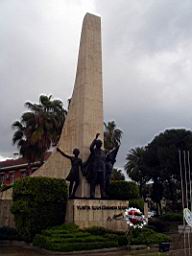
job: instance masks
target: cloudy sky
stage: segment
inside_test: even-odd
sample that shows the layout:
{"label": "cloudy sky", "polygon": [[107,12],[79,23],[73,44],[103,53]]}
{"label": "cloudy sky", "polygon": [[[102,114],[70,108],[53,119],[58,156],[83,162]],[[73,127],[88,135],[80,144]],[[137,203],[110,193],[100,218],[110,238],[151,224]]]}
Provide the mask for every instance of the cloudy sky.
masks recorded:
{"label": "cloudy sky", "polygon": [[0,109],[1,113],[0,136],[0,160],[5,157],[12,157],[17,150],[11,143],[13,132],[10,125],[19,118],[24,109],[24,103],[29,100],[37,103],[40,94],[52,95],[56,98],[61,98],[67,107],[67,100],[71,95],[74,82],[82,21],[86,11],[102,16],[103,58],[104,104],[105,121],[114,120],[124,132],[122,144],[118,159],[117,166],[124,166],[127,152],[133,147],[145,145],[156,135],[167,128],[178,128],[183,127],[188,129],[192,127],[192,12],[192,0],[186,0],[73,0],[0,0]]}

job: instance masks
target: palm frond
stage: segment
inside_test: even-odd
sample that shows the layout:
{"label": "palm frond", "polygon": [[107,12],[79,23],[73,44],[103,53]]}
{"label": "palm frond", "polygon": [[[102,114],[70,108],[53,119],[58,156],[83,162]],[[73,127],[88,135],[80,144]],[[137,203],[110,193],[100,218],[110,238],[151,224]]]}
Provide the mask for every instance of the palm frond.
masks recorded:
{"label": "palm frond", "polygon": [[15,144],[22,139],[23,135],[23,132],[21,130],[17,130],[14,134],[12,139],[12,143]]}
{"label": "palm frond", "polygon": [[23,126],[21,122],[17,121],[15,121],[12,125],[13,130],[14,129],[18,129],[23,130]]}

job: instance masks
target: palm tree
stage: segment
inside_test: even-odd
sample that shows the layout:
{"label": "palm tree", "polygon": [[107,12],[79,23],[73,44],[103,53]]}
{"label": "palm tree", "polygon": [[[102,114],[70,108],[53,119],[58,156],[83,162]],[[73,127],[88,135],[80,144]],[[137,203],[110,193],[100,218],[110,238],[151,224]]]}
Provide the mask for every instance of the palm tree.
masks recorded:
{"label": "palm tree", "polygon": [[140,194],[143,198],[144,194],[144,188],[146,184],[150,179],[150,177],[148,173],[147,172],[147,168],[144,162],[145,147],[136,147],[135,149],[131,149],[126,158],[127,162],[125,165],[125,169],[130,178],[135,181],[139,184]]}
{"label": "palm tree", "polygon": [[116,128],[116,126],[115,121],[111,121],[107,123],[104,122],[104,147],[106,151],[108,151],[112,149],[118,145],[120,144],[122,135],[123,132],[120,129]]}
{"label": "palm tree", "polygon": [[63,109],[63,103],[59,100],[51,100],[52,96],[41,95],[39,99],[39,104],[28,102],[25,103],[25,106],[30,110],[24,113],[21,117],[21,122],[17,121],[13,124],[13,128],[17,129],[13,137],[13,144],[17,144],[17,145],[20,150],[20,154],[30,161],[37,159],[43,161],[44,157],[44,153],[52,146],[56,145],[59,139],[65,119],[67,111]]}
{"label": "palm tree", "polygon": [[23,121],[21,122],[17,121],[13,123],[12,128],[16,130],[13,136],[12,142],[14,143],[12,144],[17,144],[18,149],[19,147],[19,152],[29,163],[34,161],[37,157],[37,148],[33,145],[31,144],[30,139],[31,134],[30,129],[31,131],[30,127],[26,127],[26,123],[25,125]]}

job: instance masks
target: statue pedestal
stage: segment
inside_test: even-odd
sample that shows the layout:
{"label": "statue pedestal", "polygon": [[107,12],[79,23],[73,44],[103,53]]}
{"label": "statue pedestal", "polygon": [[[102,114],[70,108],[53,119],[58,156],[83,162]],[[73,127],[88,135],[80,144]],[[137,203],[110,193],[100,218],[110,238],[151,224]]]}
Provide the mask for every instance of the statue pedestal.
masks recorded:
{"label": "statue pedestal", "polygon": [[128,200],[123,200],[89,199],[69,199],[67,205],[67,209],[65,223],[73,223],[77,225],[81,228],[86,228],[96,226],[117,231],[127,231],[127,223],[122,220],[113,220],[113,216],[121,213],[128,208]]}

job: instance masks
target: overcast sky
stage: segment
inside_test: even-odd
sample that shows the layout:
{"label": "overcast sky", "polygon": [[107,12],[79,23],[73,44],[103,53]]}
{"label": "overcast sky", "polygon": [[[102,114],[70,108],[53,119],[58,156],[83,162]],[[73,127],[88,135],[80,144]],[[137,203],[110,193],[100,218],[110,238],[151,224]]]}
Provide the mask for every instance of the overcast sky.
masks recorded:
{"label": "overcast sky", "polygon": [[105,121],[114,120],[124,133],[117,163],[119,167],[124,165],[127,152],[133,147],[145,145],[151,141],[155,135],[168,128],[185,128],[190,129],[192,125],[192,0],[101,0],[0,0],[0,108],[1,114],[0,137],[0,160],[5,157],[12,157],[17,150],[11,143],[13,132],[10,125],[20,117],[24,110],[24,103],[28,101],[37,102],[40,94],[52,95],[56,98],[60,98],[67,107],[67,99],[71,96],[74,83],[82,21],[86,11],[102,16],[103,61],[104,111]]}

